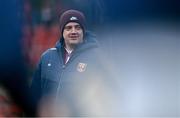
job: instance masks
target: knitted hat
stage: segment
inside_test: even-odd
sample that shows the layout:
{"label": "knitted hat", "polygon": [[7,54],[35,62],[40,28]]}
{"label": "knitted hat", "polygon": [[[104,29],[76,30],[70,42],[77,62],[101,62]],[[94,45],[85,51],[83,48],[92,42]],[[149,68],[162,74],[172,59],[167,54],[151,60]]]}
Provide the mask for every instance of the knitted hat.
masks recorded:
{"label": "knitted hat", "polygon": [[59,21],[60,29],[61,33],[62,33],[66,24],[70,22],[74,22],[79,23],[83,30],[84,31],[85,30],[85,26],[86,22],[85,21],[85,17],[83,13],[79,11],[75,10],[68,10],[64,12],[61,16]]}

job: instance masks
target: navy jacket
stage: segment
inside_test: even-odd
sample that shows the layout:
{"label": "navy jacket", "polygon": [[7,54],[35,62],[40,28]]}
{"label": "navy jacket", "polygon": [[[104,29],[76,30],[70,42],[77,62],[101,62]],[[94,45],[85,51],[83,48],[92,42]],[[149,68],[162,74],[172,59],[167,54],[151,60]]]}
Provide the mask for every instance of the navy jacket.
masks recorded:
{"label": "navy jacket", "polygon": [[75,116],[83,116],[96,115],[98,114],[88,108],[93,104],[97,104],[96,98],[94,97],[100,96],[97,98],[100,102],[104,102],[99,98],[102,98],[104,90],[102,87],[107,81],[104,79],[107,77],[106,73],[103,68],[104,66],[101,62],[101,58],[102,52],[99,50],[97,42],[94,36],[88,32],[86,32],[83,44],[78,45],[76,49],[74,50],[72,55],[69,61],[64,65],[63,58],[63,39],[60,39],[54,48],[49,49],[45,52],[44,52],[42,56],[36,72],[33,79],[31,88],[34,93],[34,100],[38,103],[40,99],[44,96],[50,96],[59,103],[65,104],[69,111],[70,111],[68,115]]}

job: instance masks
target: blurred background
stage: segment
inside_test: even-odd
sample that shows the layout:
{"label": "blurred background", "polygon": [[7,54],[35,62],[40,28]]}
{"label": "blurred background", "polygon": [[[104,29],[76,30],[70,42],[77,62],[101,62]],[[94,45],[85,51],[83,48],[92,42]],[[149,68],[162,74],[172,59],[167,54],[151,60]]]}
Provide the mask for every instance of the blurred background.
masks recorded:
{"label": "blurred background", "polygon": [[[58,21],[59,16],[64,10],[71,9],[75,9],[83,11],[86,15],[89,29],[95,33],[103,49],[108,56],[110,63],[108,70],[113,74],[112,82],[118,83],[117,94],[120,101],[118,105],[119,112],[119,116],[128,117],[180,117],[180,26],[180,2],[177,0],[97,0],[15,0],[13,1],[1,1],[1,15],[0,20],[1,28],[1,44],[0,51],[2,56],[1,61],[1,73],[7,72],[7,75],[12,75],[8,78],[24,78],[21,81],[25,79],[30,83],[41,54],[47,49],[54,46],[55,42],[59,39],[60,35]],[[14,70],[18,76],[14,77]],[[2,80],[7,76],[1,76]],[[15,86],[13,83],[11,86]]]}

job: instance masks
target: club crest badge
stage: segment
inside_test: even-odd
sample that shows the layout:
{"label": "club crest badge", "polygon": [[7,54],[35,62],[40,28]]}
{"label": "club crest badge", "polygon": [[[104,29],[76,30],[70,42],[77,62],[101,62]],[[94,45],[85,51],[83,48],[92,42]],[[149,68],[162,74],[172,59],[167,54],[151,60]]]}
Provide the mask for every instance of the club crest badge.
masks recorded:
{"label": "club crest badge", "polygon": [[85,63],[78,63],[77,67],[77,71],[82,72],[84,72],[86,70],[87,64]]}

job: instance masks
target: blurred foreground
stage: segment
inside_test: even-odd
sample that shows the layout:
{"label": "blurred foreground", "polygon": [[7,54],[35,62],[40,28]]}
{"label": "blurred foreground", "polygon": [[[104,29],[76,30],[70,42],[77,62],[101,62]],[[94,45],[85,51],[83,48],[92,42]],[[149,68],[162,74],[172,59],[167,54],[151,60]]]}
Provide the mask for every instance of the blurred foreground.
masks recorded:
{"label": "blurred foreground", "polygon": [[[113,96],[114,102],[116,106],[112,108],[113,116],[128,117],[180,117],[180,80],[179,82],[180,74],[180,26],[178,7],[179,3],[174,0],[170,1],[153,0],[153,1],[148,0],[146,4],[143,0],[129,1],[108,1],[96,0],[92,1],[78,0],[80,1],[72,0],[65,1],[61,0],[44,1],[40,0],[27,0],[23,1],[19,0],[13,1],[0,1],[0,10],[1,18],[0,22],[1,26],[0,37],[1,35],[0,50],[1,57],[0,62],[1,81],[0,104],[0,116],[33,116],[35,112],[32,108],[31,92],[28,88],[40,56],[47,48],[53,47],[55,43],[59,38],[60,34],[58,24],[58,19],[59,11],[70,8],[76,8],[88,13],[89,24],[90,28],[96,33],[103,50],[106,52],[107,56],[102,62],[108,64],[107,72],[111,73],[113,76],[110,80],[114,85],[109,93],[108,99]],[[44,99],[39,107],[38,116],[59,116],[60,114],[59,109],[63,114],[68,114],[68,107],[64,103],[61,109],[54,107],[49,100]],[[97,113],[106,113],[106,109],[98,104],[100,102],[98,96],[84,97],[94,99],[95,105],[89,104],[86,109],[79,109],[84,111],[88,110]],[[86,85],[86,89],[80,90],[79,91],[85,90],[90,93],[95,87],[101,87],[96,81]],[[81,98],[77,102],[81,103]],[[76,94],[84,94],[80,92]]]}

